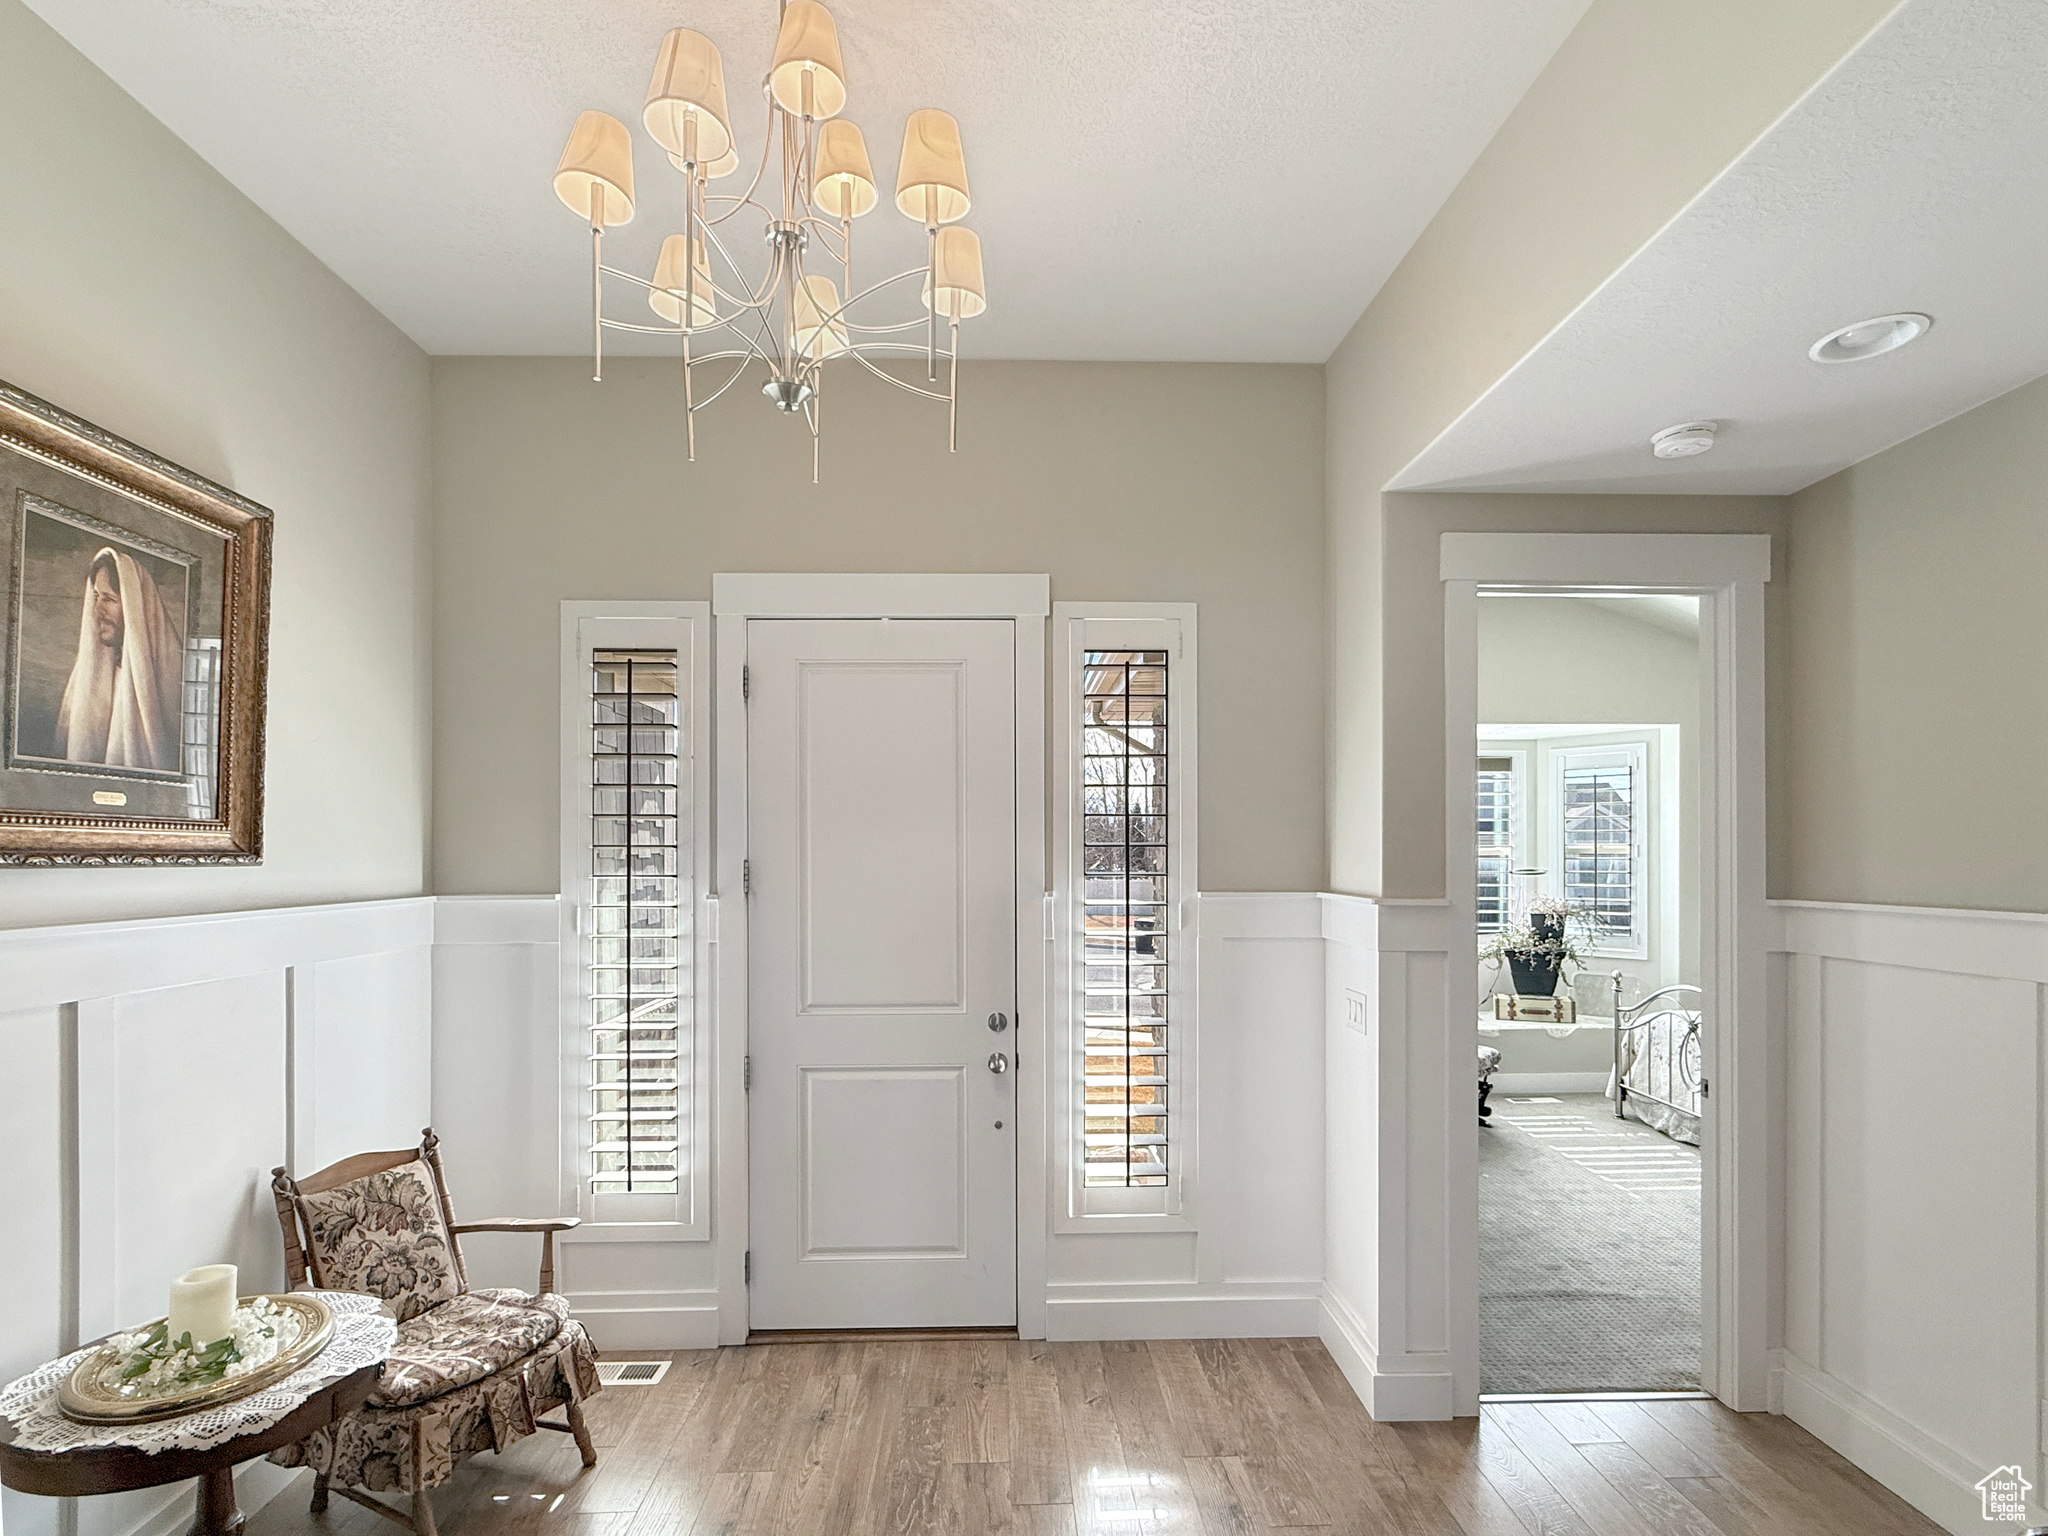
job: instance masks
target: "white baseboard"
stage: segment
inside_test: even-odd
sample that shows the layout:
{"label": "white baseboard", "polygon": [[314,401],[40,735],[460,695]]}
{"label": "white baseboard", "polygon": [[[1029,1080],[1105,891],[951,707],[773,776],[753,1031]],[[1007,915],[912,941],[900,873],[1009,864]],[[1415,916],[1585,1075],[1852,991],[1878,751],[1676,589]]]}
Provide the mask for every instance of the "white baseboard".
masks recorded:
{"label": "white baseboard", "polygon": [[1055,1341],[1137,1340],[1141,1339],[1313,1337],[1317,1330],[1316,1288],[1312,1281],[1295,1286],[1217,1287],[1056,1285],[1047,1288],[1047,1339]]}
{"label": "white baseboard", "polygon": [[1436,1355],[1402,1362],[1422,1369],[1385,1370],[1356,1312],[1339,1296],[1325,1288],[1319,1299],[1317,1333],[1371,1417],[1382,1422],[1442,1420],[1453,1418],[1452,1376],[1448,1369],[1430,1369],[1444,1358]]}
{"label": "white baseboard", "polygon": [[565,1292],[574,1318],[583,1324],[601,1354],[635,1350],[683,1350],[719,1347],[719,1310],[716,1290],[645,1293],[617,1292]]}
{"label": "white baseboard", "polygon": [[1496,1099],[1501,1095],[1605,1093],[1610,1075],[1609,1071],[1575,1073],[1497,1073],[1492,1081]]}
{"label": "white baseboard", "polygon": [[[1973,1485],[1993,1468],[1973,1466],[1961,1455],[1850,1386],[1785,1351],[1775,1351],[1774,1372],[1782,1397],[1783,1413],[1945,1529],[1958,1534],[1985,1530],[1981,1498]],[[2035,1522],[2048,1518],[2030,1502],[2030,1516]]]}

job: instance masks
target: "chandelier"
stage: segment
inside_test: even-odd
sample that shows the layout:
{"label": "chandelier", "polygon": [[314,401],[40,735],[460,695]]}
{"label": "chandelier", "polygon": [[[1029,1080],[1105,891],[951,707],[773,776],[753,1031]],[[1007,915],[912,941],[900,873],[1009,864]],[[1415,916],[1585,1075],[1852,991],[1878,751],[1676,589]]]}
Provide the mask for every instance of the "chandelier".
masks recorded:
{"label": "chandelier", "polygon": [[[631,135],[623,122],[601,111],[580,112],[554,176],[555,192],[591,229],[593,378],[600,381],[606,329],[677,337],[682,353],[687,457],[695,459],[694,417],[759,363],[767,369],[761,392],[784,412],[803,415],[810,429],[816,483],[823,367],[842,358],[900,389],[947,406],[949,450],[957,450],[958,324],[985,310],[985,291],[979,237],[957,222],[969,211],[970,199],[958,123],[935,107],[913,111],[905,125],[895,191],[896,208],[926,228],[926,263],[854,290],[852,222],[877,206],[878,190],[862,131],[843,115],[848,90],[834,21],[819,0],[783,0],[772,66],[762,85],[767,121],[760,159],[744,193],[712,193],[709,185],[740,170],[719,51],[706,35],[682,27],[669,31],[661,42],[643,112],[644,126],[683,178],[682,230],[665,237],[651,278],[604,264],[603,230],[630,221],[635,210]],[[875,296],[917,280],[923,315],[868,324]],[[603,312],[607,277],[643,294],[656,323],[610,318]],[[734,257],[745,224],[730,223],[748,209],[761,221],[766,270],[753,280]],[[927,384],[918,385],[876,365],[878,357],[922,353]],[[709,389],[698,389],[695,370],[709,366]]]}

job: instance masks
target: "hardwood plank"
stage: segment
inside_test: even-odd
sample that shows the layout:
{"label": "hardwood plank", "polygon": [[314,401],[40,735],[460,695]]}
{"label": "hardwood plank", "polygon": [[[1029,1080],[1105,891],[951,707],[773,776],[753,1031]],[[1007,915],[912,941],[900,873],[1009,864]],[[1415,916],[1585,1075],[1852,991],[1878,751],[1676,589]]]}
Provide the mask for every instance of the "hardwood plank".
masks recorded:
{"label": "hardwood plank", "polygon": [[1488,1481],[1533,1536],[1590,1536],[1589,1526],[1573,1505],[1522,1450],[1496,1417],[1497,1409],[1489,1408],[1482,1412],[1476,1443],[1479,1463]]}
{"label": "hardwood plank", "polygon": [[1638,1514],[1650,1529],[1671,1536],[1720,1536],[1714,1526],[1643,1458],[1626,1445],[1614,1441],[1577,1446],[1580,1453]]}
{"label": "hardwood plank", "polygon": [[1416,1479],[1431,1487],[1465,1536],[1525,1536],[1530,1529],[1484,1474],[1477,1451],[1478,1420],[1388,1424],[1384,1429],[1407,1451]]}
{"label": "hardwood plank", "polygon": [[944,1529],[944,1513],[941,1506],[943,1475],[946,1468],[944,1410],[930,1407],[905,1408],[900,1420],[882,1518],[876,1528],[890,1536],[926,1536]]}
{"label": "hardwood plank", "polygon": [[[1124,1451],[1103,1369],[1101,1345],[1090,1343],[1055,1344],[1052,1355],[1058,1379],[1060,1419],[1065,1431],[1070,1488],[1076,1526],[1086,1536],[1092,1536],[1102,1525],[1116,1526],[1118,1516],[1129,1517],[1137,1506],[1130,1494]],[[1126,1517],[1123,1528],[1136,1529],[1136,1524]]]}
{"label": "hardwood plank", "polygon": [[1060,1412],[1058,1379],[1051,1347],[1040,1340],[1008,1346],[1007,1397],[1009,1417],[1010,1496],[1014,1505],[1067,1505],[1072,1499],[1065,1431]]}
{"label": "hardwood plank", "polygon": [[1125,1472],[1134,1502],[1159,1512],[1151,1522],[1175,1531],[1200,1529],[1201,1518],[1187,1483],[1183,1458],[1179,1453],[1149,1348],[1143,1342],[1120,1342],[1101,1345],[1103,1375],[1124,1456]]}
{"label": "hardwood plank", "polygon": [[1183,1341],[1155,1341],[1147,1346],[1171,1417],[1176,1428],[1180,1453],[1185,1456],[1208,1457],[1241,1454],[1245,1449],[1242,1429],[1225,1409],[1191,1343]]}
{"label": "hardwood plank", "polygon": [[1203,1536],[1257,1536],[1257,1526],[1252,1512],[1256,1501],[1235,1458],[1185,1458],[1183,1463],[1191,1496],[1199,1514]]}
{"label": "hardwood plank", "polygon": [[775,1489],[773,1473],[747,1472],[721,1472],[712,1477],[710,1494],[701,1513],[690,1528],[688,1536],[763,1536],[771,1530],[770,1515]]}
{"label": "hardwood plank", "polygon": [[944,1495],[945,1529],[949,1536],[1015,1536],[1021,1526],[1009,1496],[1008,1464],[1001,1463],[949,1463],[944,1470]]}
{"label": "hardwood plank", "polygon": [[1672,1486],[1707,1517],[1717,1530],[1727,1536],[1794,1536],[1796,1528],[1790,1523],[1773,1516],[1738,1486],[1720,1476],[1670,1478]]}
{"label": "hardwood plank", "polygon": [[1607,1402],[1593,1405],[1593,1410],[1601,1420],[1615,1430],[1617,1436],[1667,1478],[1696,1478],[1710,1476],[1712,1470],[1677,1437],[1637,1403]]}
{"label": "hardwood plank", "polygon": [[1553,1487],[1566,1498],[1596,1536],[1655,1536],[1654,1530],[1584,1457],[1559,1433],[1533,1404],[1488,1404],[1487,1417],[1501,1426]]}
{"label": "hardwood plank", "polygon": [[1579,1446],[1603,1443],[1620,1443],[1625,1438],[1596,1414],[1588,1404],[1571,1402],[1537,1404],[1540,1413],[1571,1444]]}
{"label": "hardwood plank", "polygon": [[[1689,1402],[1647,1402],[1639,1405],[1727,1480],[1740,1486],[1771,1519],[1781,1521],[1798,1530],[1844,1536],[1869,1536],[1872,1527],[1853,1506],[1838,1504],[1827,1489],[1803,1475],[1788,1476],[1753,1450],[1743,1416],[1718,1405]],[[1929,1536],[1938,1528],[1927,1522],[1917,1529]]]}

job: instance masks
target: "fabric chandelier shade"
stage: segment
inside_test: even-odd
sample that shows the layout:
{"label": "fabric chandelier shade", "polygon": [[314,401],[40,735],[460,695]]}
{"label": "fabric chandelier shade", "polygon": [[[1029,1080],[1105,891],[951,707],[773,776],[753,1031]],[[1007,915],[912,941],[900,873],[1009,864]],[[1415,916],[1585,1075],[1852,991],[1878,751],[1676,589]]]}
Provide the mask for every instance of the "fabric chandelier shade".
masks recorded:
{"label": "fabric chandelier shade", "polygon": [[864,138],[858,126],[846,119],[835,119],[824,124],[819,136],[815,177],[815,199],[819,206],[836,218],[860,217],[877,205],[878,195]]}
{"label": "fabric chandelier shade", "polygon": [[845,319],[836,313],[840,307],[838,292],[832,280],[821,275],[810,275],[795,292],[794,316],[797,348],[804,355],[817,360],[848,351],[848,333]]}
{"label": "fabric chandelier shade", "polygon": [[643,119],[648,132],[673,157],[682,157],[685,149],[685,122],[694,118],[697,123],[697,161],[714,163],[733,148],[720,53],[706,35],[679,27],[664,35],[646,97]]}
{"label": "fabric chandelier shade", "polygon": [[607,113],[588,109],[579,114],[554,176],[554,187],[563,203],[593,225],[619,225],[633,217],[633,174],[631,142],[626,126]]}
{"label": "fabric chandelier shade", "polygon": [[[685,235],[673,234],[665,239],[660,251],[649,296],[650,306],[661,318],[673,324],[681,324],[686,290],[684,263]],[[695,242],[695,276],[692,307],[693,325],[700,327],[715,324],[718,315],[705,242],[700,235]]]}
{"label": "fabric chandelier shade", "polygon": [[986,307],[981,249],[978,237],[972,230],[955,224],[939,230],[932,273],[926,284],[923,296],[925,304],[942,316],[965,319],[982,313]]}
{"label": "fabric chandelier shade", "polygon": [[936,196],[936,224],[948,224],[965,216],[971,206],[958,123],[948,112],[930,107],[913,112],[906,123],[895,199],[900,212],[920,222],[928,222],[928,191]]}
{"label": "fabric chandelier shade", "polygon": [[[776,103],[791,115],[824,119],[834,117],[845,107],[846,95],[844,70],[834,22],[828,10],[816,0],[790,0],[782,16],[770,74],[770,88]],[[809,106],[804,102],[803,79],[808,72],[813,82]]]}

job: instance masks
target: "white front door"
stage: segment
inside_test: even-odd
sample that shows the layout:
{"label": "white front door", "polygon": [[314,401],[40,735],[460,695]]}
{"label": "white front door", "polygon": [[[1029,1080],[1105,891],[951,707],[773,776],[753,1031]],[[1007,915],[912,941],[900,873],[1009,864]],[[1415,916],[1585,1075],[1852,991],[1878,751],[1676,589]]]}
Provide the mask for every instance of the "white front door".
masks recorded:
{"label": "white front door", "polygon": [[1014,622],[1006,620],[773,620],[748,623],[748,823],[750,874],[750,1325],[757,1330],[1002,1325],[1015,1323],[1015,1027],[991,1030],[991,1014],[1015,1020]]}

